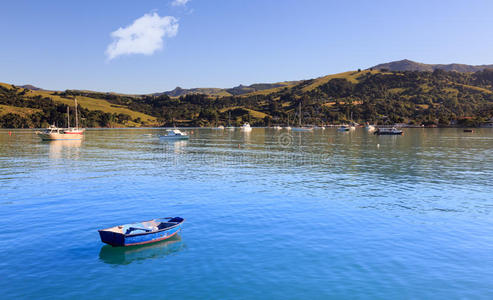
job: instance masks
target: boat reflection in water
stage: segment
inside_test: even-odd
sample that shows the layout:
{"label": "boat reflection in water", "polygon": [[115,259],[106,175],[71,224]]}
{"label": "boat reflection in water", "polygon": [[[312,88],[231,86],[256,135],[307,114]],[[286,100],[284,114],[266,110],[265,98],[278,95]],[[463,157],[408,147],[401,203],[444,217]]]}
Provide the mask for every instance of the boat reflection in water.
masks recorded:
{"label": "boat reflection in water", "polygon": [[49,154],[50,158],[73,157],[79,157],[80,153],[80,148],[82,144],[82,140],[55,140],[51,141],[46,141],[42,142],[49,145]]}
{"label": "boat reflection in water", "polygon": [[160,258],[177,253],[186,248],[185,247],[180,235],[177,235],[162,242],[145,245],[141,245],[125,247],[113,247],[109,245],[104,245],[101,249],[99,255],[99,259],[108,264],[126,265],[136,261],[140,261],[153,258]]}
{"label": "boat reflection in water", "polygon": [[162,140],[163,150],[172,152],[176,154],[181,154],[185,153],[186,146],[188,145],[188,140]]}

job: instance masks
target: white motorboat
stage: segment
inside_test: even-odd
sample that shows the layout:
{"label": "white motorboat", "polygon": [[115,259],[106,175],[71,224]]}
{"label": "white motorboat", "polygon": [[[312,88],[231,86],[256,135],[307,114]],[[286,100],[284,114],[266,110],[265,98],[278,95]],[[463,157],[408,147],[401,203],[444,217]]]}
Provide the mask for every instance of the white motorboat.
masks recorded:
{"label": "white motorboat", "polygon": [[249,123],[247,122],[243,124],[241,128],[241,131],[244,132],[251,132],[252,130],[252,129]]}
{"label": "white motorboat", "polygon": [[378,130],[373,134],[380,135],[402,135],[403,133],[403,131],[402,130],[398,130],[396,127],[392,127],[390,128],[378,128]]}
{"label": "white motorboat", "polygon": [[173,130],[168,130],[166,135],[160,135],[161,140],[162,139],[171,140],[188,140],[189,138],[188,134],[181,131],[177,129],[171,129]]}
{"label": "white motorboat", "polygon": [[291,129],[293,130],[291,131],[306,132],[313,131],[313,128],[311,127],[295,127]]}
{"label": "white motorboat", "polygon": [[373,125],[371,125],[367,122],[365,126],[365,130],[369,132],[372,132],[376,130],[376,127]]}
{"label": "white motorboat", "polygon": [[281,126],[277,125],[272,128],[276,130],[280,130],[283,128]]}
{"label": "white motorboat", "polygon": [[351,130],[350,127],[351,126],[342,125],[344,126],[340,126],[337,130],[337,131],[342,132],[347,132]]}

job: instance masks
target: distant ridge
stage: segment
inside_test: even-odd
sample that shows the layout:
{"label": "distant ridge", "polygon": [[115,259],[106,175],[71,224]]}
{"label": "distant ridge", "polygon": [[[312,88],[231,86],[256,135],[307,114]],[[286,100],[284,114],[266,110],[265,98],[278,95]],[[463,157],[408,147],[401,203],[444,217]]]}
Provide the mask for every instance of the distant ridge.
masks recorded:
{"label": "distant ridge", "polygon": [[476,65],[458,64],[454,63],[450,64],[427,64],[416,62],[406,59],[403,60],[390,62],[376,65],[370,69],[394,71],[427,71],[431,72],[438,69],[446,71],[467,72],[475,72],[480,71],[486,69],[493,69],[493,64],[487,65]]}
{"label": "distant ridge", "polygon": [[19,86],[21,87],[29,90],[38,91],[38,90],[43,91],[44,89],[28,84],[26,85]]}
{"label": "distant ridge", "polygon": [[165,94],[171,97],[178,97],[190,94],[204,94],[212,96],[235,96],[260,91],[267,90],[280,87],[285,87],[294,85],[300,83],[300,81],[285,81],[287,82],[271,83],[259,83],[246,86],[241,84],[235,87],[222,89],[223,88],[198,88],[184,89],[180,87],[177,87],[173,90],[160,93],[154,93],[153,95],[157,96]]}

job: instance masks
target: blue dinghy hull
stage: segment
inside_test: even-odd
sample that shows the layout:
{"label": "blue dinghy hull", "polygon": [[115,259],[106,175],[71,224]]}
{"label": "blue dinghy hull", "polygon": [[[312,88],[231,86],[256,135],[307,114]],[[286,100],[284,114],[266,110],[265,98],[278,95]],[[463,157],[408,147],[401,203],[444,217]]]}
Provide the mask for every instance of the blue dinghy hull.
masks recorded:
{"label": "blue dinghy hull", "polygon": [[181,225],[185,220],[180,217],[175,217],[173,218],[162,218],[141,222],[116,226],[110,228],[99,230],[101,241],[108,244],[116,247],[140,245],[162,241],[170,238],[176,235],[181,229]]}

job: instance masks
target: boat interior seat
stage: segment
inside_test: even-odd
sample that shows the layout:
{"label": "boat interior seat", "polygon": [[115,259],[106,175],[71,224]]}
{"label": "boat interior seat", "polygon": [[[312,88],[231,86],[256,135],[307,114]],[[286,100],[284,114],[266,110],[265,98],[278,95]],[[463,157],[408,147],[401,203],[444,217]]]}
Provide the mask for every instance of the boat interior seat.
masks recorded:
{"label": "boat interior seat", "polygon": [[161,222],[158,226],[158,229],[162,229],[170,227],[174,225],[176,225],[176,223],[165,222]]}

